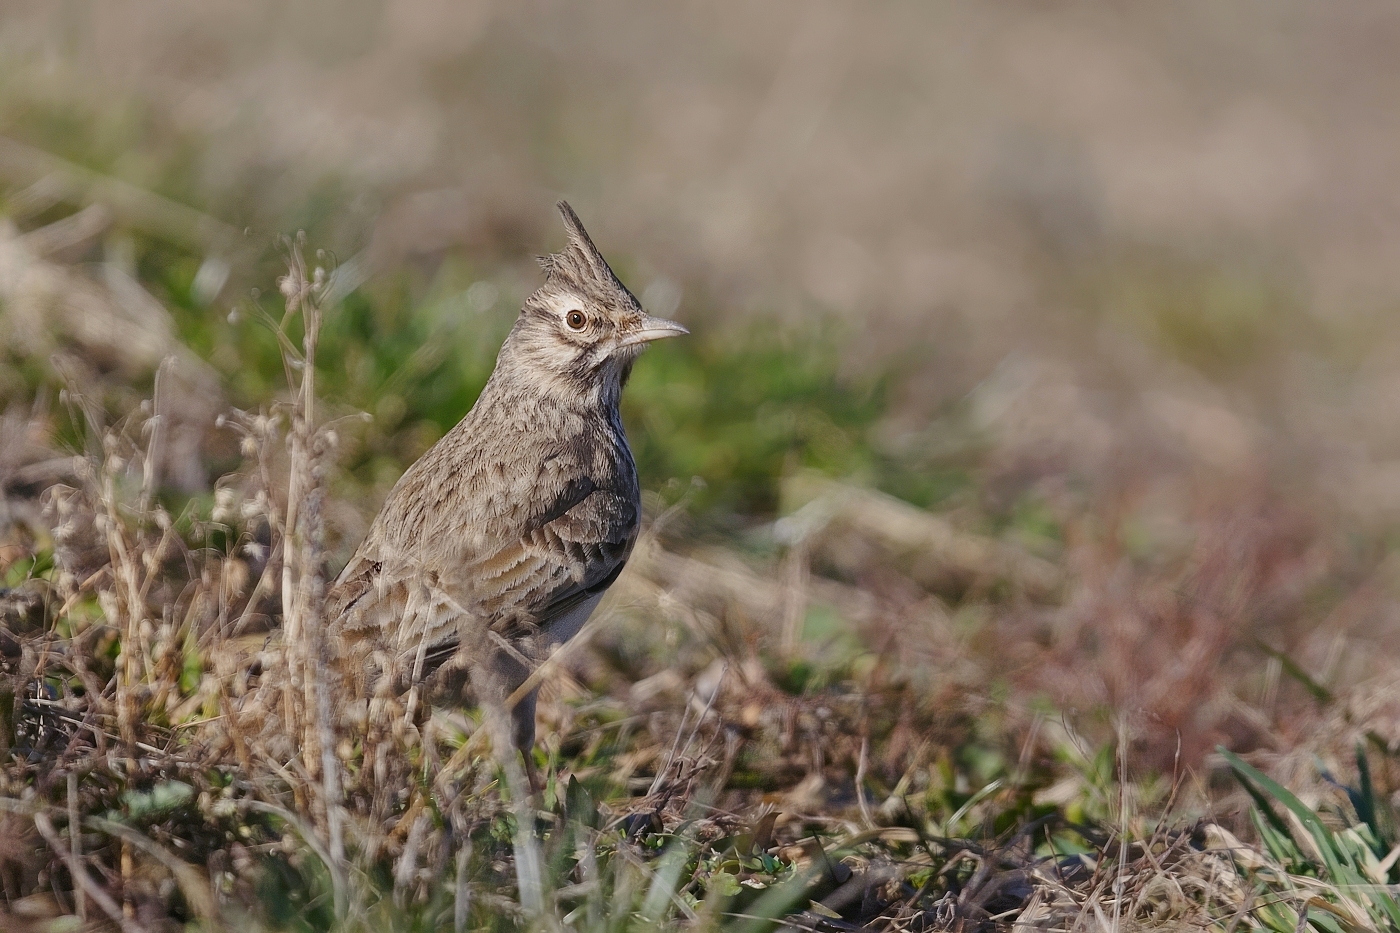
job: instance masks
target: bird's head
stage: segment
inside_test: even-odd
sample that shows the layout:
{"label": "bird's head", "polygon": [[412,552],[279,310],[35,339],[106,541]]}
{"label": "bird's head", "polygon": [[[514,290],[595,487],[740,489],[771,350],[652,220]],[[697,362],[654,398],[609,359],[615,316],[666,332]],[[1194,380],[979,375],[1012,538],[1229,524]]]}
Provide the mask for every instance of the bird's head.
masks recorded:
{"label": "bird's head", "polygon": [[681,324],[648,315],[633,294],[617,278],[590,239],[577,215],[565,201],[557,204],[568,231],[569,243],[563,251],[539,259],[547,282],[527,298],[500,356],[548,383],[553,390],[576,394],[580,399],[596,392],[606,397],[620,391],[638,354],[651,341],[689,333]]}

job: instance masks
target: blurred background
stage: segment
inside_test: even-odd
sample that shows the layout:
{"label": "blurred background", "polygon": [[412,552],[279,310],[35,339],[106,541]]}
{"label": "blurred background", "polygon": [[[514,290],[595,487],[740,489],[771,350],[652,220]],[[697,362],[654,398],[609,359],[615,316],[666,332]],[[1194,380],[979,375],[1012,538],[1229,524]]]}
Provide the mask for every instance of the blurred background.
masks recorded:
{"label": "blurred background", "polygon": [[162,468],[167,495],[208,511],[218,479],[238,465],[237,441],[212,425],[226,407],[255,408],[286,392],[281,356],[259,308],[277,317],[283,236],[304,230],[343,303],[327,318],[321,394],[343,422],[331,544],[342,562],[399,473],[468,409],[523,298],[540,280],[532,259],[563,242],[553,202],[568,197],[615,268],[651,311],[680,318],[695,334],[647,353],[628,392],[628,422],[664,545],[710,571],[730,564],[801,598],[747,608],[731,594],[711,615],[723,637],[675,636],[648,648],[621,605],[575,673],[594,689],[628,691],[673,666],[699,671],[724,651],[770,660],[746,673],[798,696],[881,669],[920,696],[958,765],[986,777],[1033,750],[1047,718],[1101,740],[1129,721],[1137,766],[1152,772],[1205,762],[1216,743],[1277,754],[1346,748],[1350,733],[1318,738],[1322,721],[1382,731],[1400,645],[1395,609],[1400,537],[1400,108],[1400,15],[1391,4],[1221,3],[592,3],[413,0],[138,2],[4,3],[0,27],[0,399],[9,407],[0,443],[10,561],[43,546],[45,522],[31,498],[62,476],[55,457],[83,443],[70,388],[117,417],[149,394],[159,360],[173,355],[178,412]]}

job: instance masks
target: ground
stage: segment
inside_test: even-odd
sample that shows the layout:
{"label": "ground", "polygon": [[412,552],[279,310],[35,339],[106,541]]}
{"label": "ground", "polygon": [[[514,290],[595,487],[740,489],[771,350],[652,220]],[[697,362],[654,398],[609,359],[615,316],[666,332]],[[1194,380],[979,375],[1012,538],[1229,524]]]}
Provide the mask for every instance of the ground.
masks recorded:
{"label": "ground", "polygon": [[[713,46],[682,43],[670,19],[565,18],[536,33],[503,12],[443,39],[397,15],[393,39],[364,39],[353,24],[292,17],[265,47],[141,8],[125,24],[80,17],[66,45],[19,17],[0,29],[0,127],[0,754],[2,927],[28,930],[608,928],[987,929],[1390,929],[1400,925],[1396,823],[1395,435],[1385,232],[1358,234],[1332,167],[1355,155],[1328,126],[1366,123],[1364,101],[1290,89],[1290,54],[1349,73],[1330,42],[1380,26],[1335,19],[1315,38],[1254,45],[1219,20],[1200,25],[1251,77],[1252,97],[1210,110],[1231,76],[1200,77],[1184,45],[1148,16],[972,14],[938,26],[1016,64],[991,81],[1041,85],[1037,119],[989,93],[981,108],[1012,127],[991,143],[913,52],[931,25],[892,8],[867,19],[821,5],[785,43],[780,22],[697,26]],[[645,491],[646,529],[630,564],[587,630],[544,670],[536,762],[548,785],[529,797],[518,760],[493,741],[499,716],[394,697],[361,718],[324,673],[319,599],[401,471],[470,408],[523,296],[539,281],[532,257],[558,246],[548,186],[568,186],[602,248],[651,311],[684,320],[694,336],[651,348],[636,366],[624,408]],[[630,34],[665,80],[638,98]],[[267,82],[288,88],[262,111],[239,110]],[[1102,107],[1065,109],[1093,87]],[[1135,150],[1145,124],[1163,144]],[[1376,186],[1363,164],[1348,183]]]}

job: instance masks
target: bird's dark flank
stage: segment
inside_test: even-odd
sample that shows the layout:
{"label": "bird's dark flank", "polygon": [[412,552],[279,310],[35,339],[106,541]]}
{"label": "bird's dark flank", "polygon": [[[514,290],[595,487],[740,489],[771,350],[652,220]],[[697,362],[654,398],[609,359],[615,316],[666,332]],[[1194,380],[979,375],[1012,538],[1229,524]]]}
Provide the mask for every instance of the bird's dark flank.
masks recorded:
{"label": "bird's dark flank", "polygon": [[[680,325],[648,316],[594,246],[571,207],[559,203],[570,239],[564,251],[541,259],[546,282],[528,298],[501,349],[493,373],[471,412],[401,476],[361,545],[328,594],[327,613],[344,672],[365,682],[391,677],[406,684],[425,680],[449,658],[459,667],[480,666],[492,671],[509,691],[524,683],[541,642],[566,640],[576,634],[621,570],[636,540],[640,516],[638,479],[619,413],[620,396],[637,354],[652,340],[687,333]],[[515,743],[524,751],[533,744],[535,692],[513,709]]]}

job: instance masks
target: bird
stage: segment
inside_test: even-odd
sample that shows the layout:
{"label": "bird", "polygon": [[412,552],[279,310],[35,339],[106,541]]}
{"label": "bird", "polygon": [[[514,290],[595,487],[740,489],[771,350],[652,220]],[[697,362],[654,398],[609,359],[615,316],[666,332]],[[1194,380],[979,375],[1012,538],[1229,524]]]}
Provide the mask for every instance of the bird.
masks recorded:
{"label": "bird", "polygon": [[[567,202],[558,202],[569,240],[563,251],[540,258],[545,283],[528,296],[498,355],[493,372],[469,413],[405,471],[392,489],[362,542],[325,595],[328,630],[352,676],[362,681],[397,677],[402,688],[422,682],[451,659],[496,678],[501,696],[516,693],[527,682],[542,646],[574,637],[620,574],[637,540],[641,516],[639,479],[618,406],[636,358],[650,342],[689,333],[681,324],[650,315],[614,273]],[[538,786],[532,753],[538,684],[511,709],[510,738],[523,755],[532,787]]]}

